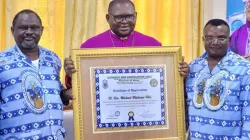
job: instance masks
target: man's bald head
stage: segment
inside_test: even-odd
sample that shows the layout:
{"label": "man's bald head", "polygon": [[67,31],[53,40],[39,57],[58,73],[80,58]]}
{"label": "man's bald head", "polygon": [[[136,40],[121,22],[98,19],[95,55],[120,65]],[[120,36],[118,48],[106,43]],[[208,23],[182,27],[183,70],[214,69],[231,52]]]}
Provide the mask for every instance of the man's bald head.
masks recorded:
{"label": "man's bald head", "polygon": [[131,4],[134,9],[135,9],[134,3],[130,0],[113,0],[109,3],[108,12],[109,13],[111,13],[113,7],[118,4]]}

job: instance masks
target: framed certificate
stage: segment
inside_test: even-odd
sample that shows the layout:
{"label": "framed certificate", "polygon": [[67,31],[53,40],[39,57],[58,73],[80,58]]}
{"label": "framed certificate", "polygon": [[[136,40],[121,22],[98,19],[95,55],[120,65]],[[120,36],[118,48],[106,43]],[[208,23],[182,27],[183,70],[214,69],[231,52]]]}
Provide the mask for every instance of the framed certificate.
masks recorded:
{"label": "framed certificate", "polygon": [[73,93],[76,98],[73,102],[75,139],[80,140],[108,140],[112,139],[121,140],[154,140],[185,139],[185,122],[183,80],[178,71],[179,62],[181,59],[181,47],[169,47],[151,48],[146,48],[119,48],[97,49],[84,49],[72,50],[72,57],[77,71],[73,76],[72,82],[73,88]]}

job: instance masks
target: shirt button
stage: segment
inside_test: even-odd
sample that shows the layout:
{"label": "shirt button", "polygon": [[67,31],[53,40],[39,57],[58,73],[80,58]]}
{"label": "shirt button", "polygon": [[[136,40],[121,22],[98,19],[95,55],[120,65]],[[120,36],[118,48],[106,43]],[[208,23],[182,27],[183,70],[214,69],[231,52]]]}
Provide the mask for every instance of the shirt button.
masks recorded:
{"label": "shirt button", "polygon": [[50,116],[51,119],[54,117]]}
{"label": "shirt button", "polygon": [[50,103],[50,101],[47,102]]}

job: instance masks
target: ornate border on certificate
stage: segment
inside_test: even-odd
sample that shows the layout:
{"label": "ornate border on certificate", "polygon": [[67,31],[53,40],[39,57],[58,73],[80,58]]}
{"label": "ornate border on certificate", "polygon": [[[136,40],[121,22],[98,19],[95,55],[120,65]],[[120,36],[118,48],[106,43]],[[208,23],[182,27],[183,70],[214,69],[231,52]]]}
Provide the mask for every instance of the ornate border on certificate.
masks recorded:
{"label": "ornate border on certificate", "polygon": [[[108,130],[109,131],[113,132],[128,131],[137,131],[155,129],[153,130],[162,129],[168,129],[167,105],[166,80],[166,70],[165,65],[146,65],[142,66],[138,64],[137,66],[111,67],[100,67],[90,68],[92,80],[92,104],[94,120],[93,125],[94,133],[105,131],[106,134]],[[135,112],[131,111],[127,111],[127,115],[128,119],[124,122],[116,122],[102,123],[101,118],[102,114],[101,107],[101,98],[100,100],[101,95],[100,88],[105,90],[109,88],[109,84],[107,79],[100,81],[100,75],[113,75],[113,78],[116,78],[117,81],[121,81],[121,83],[127,83],[140,82],[135,78],[143,79],[150,79],[150,81],[148,80],[148,86],[154,88],[158,87],[159,91],[159,97],[160,99],[158,105],[159,109],[158,110],[159,115],[158,116],[158,120],[144,121],[136,121],[136,118],[134,118]],[[150,100],[152,96],[148,95],[143,96],[129,96],[113,97],[117,99],[113,99],[111,95],[109,101],[115,100],[119,100],[120,103],[124,100],[138,100],[138,97],[146,102],[148,102],[144,100]],[[120,117],[121,113],[120,111],[111,112],[114,118]],[[158,78],[152,78],[152,76],[149,76],[151,74],[157,74]],[[123,92],[130,92],[134,89],[129,89],[127,90],[120,90]],[[148,89],[139,89],[145,91]],[[129,75],[135,75],[137,76],[128,76]],[[154,105],[152,110],[155,110]],[[147,112],[151,112],[148,109]],[[149,74],[148,76],[144,74]]]}
{"label": "ornate border on certificate", "polygon": [[75,65],[77,72],[72,75],[72,89],[73,95],[77,98],[73,101],[74,121],[74,131],[76,140],[89,140],[85,138],[85,131],[90,128],[85,126],[84,115],[84,106],[88,106],[88,104],[84,103],[84,99],[82,97],[82,93],[85,91],[82,84],[83,82],[81,70],[82,69],[81,64],[83,59],[87,60],[93,58],[97,58],[101,60],[106,57],[130,57],[139,56],[143,57],[164,56],[168,56],[173,58],[174,72],[175,81],[173,81],[174,86],[173,87],[175,90],[175,94],[174,92],[176,104],[173,106],[176,111],[176,115],[177,122],[176,126],[177,132],[177,137],[156,138],[158,137],[152,138],[144,138],[144,140],[159,140],[178,139],[183,140],[186,138],[185,121],[184,104],[184,100],[183,91],[184,93],[183,84],[183,79],[180,75],[178,71],[179,61],[181,61],[181,47],[177,46],[168,46],[166,47],[162,47],[158,48],[152,47],[147,47],[146,49],[142,47],[138,48],[117,48],[95,49],[80,49],[72,50],[71,53],[72,58],[75,63]]}

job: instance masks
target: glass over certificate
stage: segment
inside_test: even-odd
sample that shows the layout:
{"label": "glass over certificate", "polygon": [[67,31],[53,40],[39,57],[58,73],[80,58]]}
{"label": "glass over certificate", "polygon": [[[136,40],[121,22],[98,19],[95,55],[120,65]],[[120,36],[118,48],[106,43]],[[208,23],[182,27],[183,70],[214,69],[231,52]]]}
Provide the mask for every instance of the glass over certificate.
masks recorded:
{"label": "glass over certificate", "polygon": [[73,101],[74,123],[74,134],[76,140],[109,140],[113,139],[120,140],[184,140],[186,136],[185,119],[183,79],[179,72],[179,63],[182,57],[180,46],[153,47],[145,47],[126,48],[110,48],[80,49],[72,50],[71,55],[75,64],[76,72],[72,76],[72,94],[77,98]]}
{"label": "glass over certificate", "polygon": [[111,128],[113,133],[115,128],[118,131],[130,131],[128,130],[138,131],[148,129],[167,129],[168,127],[167,113],[166,74],[166,69],[165,65],[136,65],[138,66],[110,67],[91,67],[90,69],[91,73],[92,105],[94,108],[92,113],[94,117],[93,128],[95,133],[104,131],[106,132]]}

